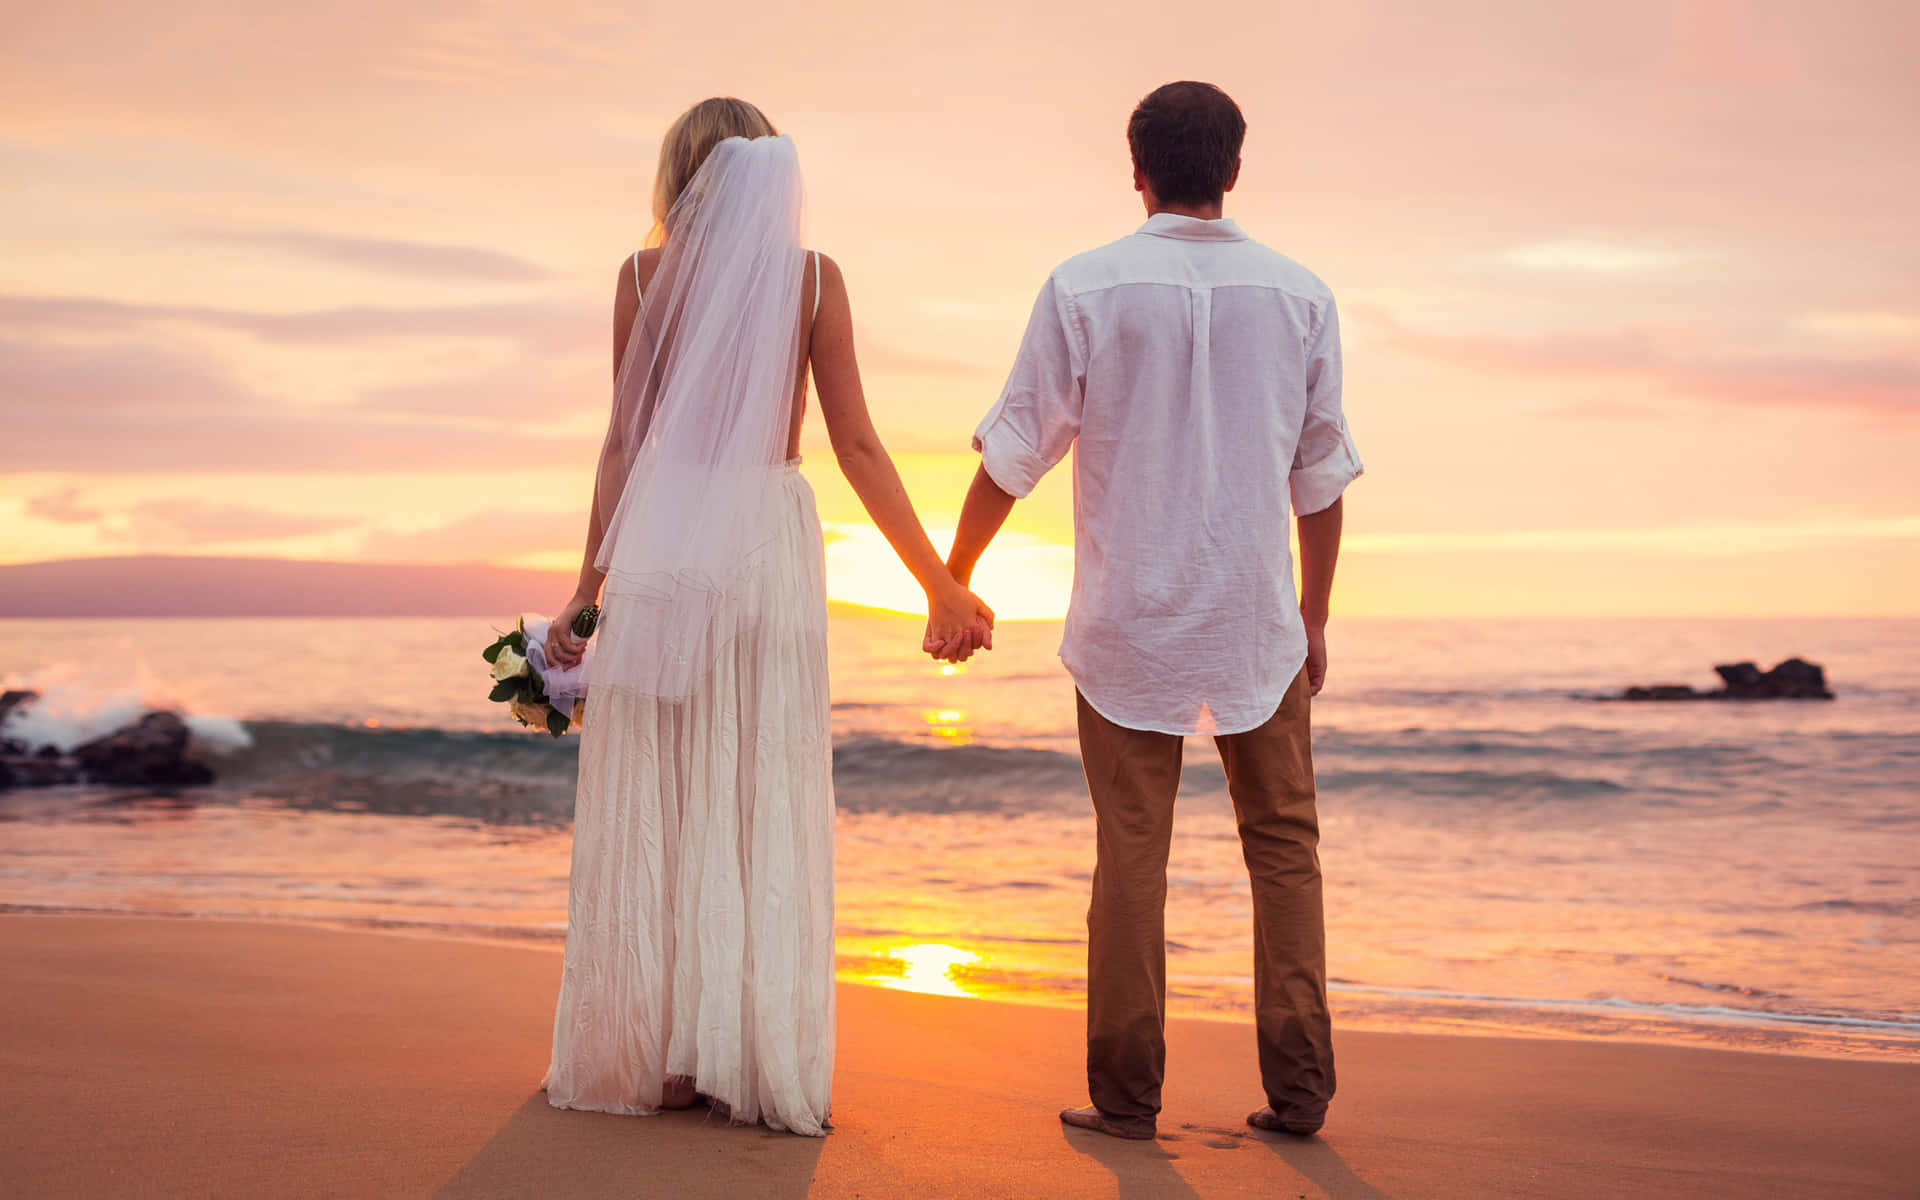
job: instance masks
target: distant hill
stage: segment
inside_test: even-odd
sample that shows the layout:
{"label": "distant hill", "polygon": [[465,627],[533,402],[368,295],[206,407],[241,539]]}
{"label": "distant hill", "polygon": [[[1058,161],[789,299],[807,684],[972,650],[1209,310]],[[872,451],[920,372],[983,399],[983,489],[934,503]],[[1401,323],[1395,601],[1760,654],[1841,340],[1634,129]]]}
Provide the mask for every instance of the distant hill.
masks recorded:
{"label": "distant hill", "polygon": [[[298,617],[481,616],[502,620],[522,612],[545,612],[557,607],[572,593],[575,573],[496,567],[482,564],[449,566],[351,563],[232,557],[142,556],[87,558],[0,566],[0,617]],[[836,602],[829,607],[838,614],[897,615]]]}
{"label": "distant hill", "polygon": [[468,565],[442,566],[301,561],[263,558],[143,556],[75,559],[0,566],[0,617],[269,616],[485,616],[500,618],[523,611],[540,611],[557,606],[573,591],[573,573]]}

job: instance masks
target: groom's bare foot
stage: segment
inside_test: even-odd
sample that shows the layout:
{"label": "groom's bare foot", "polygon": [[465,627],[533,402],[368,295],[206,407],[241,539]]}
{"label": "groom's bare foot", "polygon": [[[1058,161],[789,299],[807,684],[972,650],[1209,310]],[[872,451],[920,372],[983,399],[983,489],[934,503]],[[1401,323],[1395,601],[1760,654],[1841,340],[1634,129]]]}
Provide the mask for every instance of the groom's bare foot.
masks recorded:
{"label": "groom's bare foot", "polygon": [[660,1108],[668,1110],[681,1110],[693,1108],[697,1099],[697,1094],[692,1080],[682,1077],[670,1077],[665,1081]]}
{"label": "groom's bare foot", "polygon": [[1280,1113],[1270,1106],[1264,1106],[1248,1116],[1247,1122],[1250,1127],[1271,1132],[1279,1132],[1304,1137],[1312,1136],[1323,1127],[1325,1112],[1309,1113],[1296,1110]]}
{"label": "groom's bare foot", "polygon": [[1062,1123],[1070,1127],[1096,1131],[1113,1137],[1131,1140],[1152,1140],[1156,1135],[1152,1125],[1142,1126],[1121,1124],[1091,1105],[1083,1108],[1061,1110],[1059,1116]]}

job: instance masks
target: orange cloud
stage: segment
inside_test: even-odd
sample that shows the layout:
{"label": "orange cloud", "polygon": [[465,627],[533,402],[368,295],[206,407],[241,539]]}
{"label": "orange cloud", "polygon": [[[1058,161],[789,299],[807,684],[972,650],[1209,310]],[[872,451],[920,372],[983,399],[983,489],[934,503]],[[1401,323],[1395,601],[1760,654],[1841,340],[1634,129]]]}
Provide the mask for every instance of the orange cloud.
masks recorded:
{"label": "orange cloud", "polygon": [[357,518],[298,514],[240,505],[212,504],[184,497],[146,501],[125,512],[127,527],[109,532],[111,539],[134,543],[144,550],[223,543],[247,543],[300,537],[350,528],[360,523]]}

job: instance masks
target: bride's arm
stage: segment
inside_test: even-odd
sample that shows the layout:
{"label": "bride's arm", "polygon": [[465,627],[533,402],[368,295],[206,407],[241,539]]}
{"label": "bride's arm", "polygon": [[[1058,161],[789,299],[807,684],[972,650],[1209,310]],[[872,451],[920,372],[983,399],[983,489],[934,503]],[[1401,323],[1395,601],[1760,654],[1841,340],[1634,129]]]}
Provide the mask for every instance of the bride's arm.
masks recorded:
{"label": "bride's arm", "polygon": [[989,646],[993,612],[954,579],[925,532],[891,458],[875,431],[865,398],[854,347],[853,324],[845,281],[835,261],[820,256],[822,302],[811,335],[811,365],[820,407],[840,468],[872,519],[927,594],[930,615],[928,645],[946,648],[949,657],[966,658],[976,647]]}
{"label": "bride's arm", "polygon": [[[584,552],[575,592],[552,623],[548,644],[548,659],[563,669],[577,664],[584,653],[585,641],[571,636],[572,621],[581,610],[597,601],[605,576],[596,565],[605,528],[599,514],[613,511],[619,497],[610,491],[624,486],[624,473],[610,481],[606,467],[609,451],[603,448],[601,469],[597,472]],[[623,260],[617,277],[613,319],[613,377],[617,381],[640,303],[632,258]]]}

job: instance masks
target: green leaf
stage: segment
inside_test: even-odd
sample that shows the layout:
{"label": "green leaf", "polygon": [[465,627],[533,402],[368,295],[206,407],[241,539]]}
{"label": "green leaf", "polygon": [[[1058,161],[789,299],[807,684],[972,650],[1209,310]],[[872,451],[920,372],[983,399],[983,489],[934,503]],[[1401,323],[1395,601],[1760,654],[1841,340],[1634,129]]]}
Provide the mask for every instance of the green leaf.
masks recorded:
{"label": "green leaf", "polygon": [[482,656],[485,661],[490,664],[495,662],[506,643],[506,637],[497,640],[484,650]]}
{"label": "green leaf", "polygon": [[524,656],[526,650],[526,642],[524,634],[517,630],[504,637],[503,641]]}
{"label": "green leaf", "polygon": [[505,702],[513,700],[518,694],[518,681],[510,679],[496,683],[490,694],[489,699],[495,702]]}
{"label": "green leaf", "polygon": [[570,722],[567,716],[557,711],[551,711],[547,718],[547,730],[555,738],[563,736],[568,730]]}

